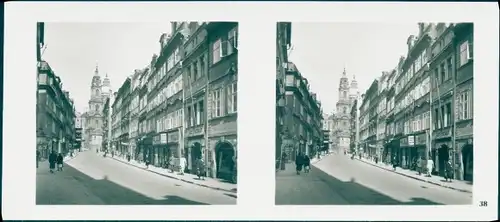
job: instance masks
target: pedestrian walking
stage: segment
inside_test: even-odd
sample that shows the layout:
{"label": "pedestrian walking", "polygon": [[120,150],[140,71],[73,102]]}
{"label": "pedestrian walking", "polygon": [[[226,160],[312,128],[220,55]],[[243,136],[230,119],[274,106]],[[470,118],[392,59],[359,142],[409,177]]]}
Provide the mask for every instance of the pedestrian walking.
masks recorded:
{"label": "pedestrian walking", "polygon": [[168,163],[169,167],[167,168],[169,168],[171,173],[175,172],[174,171],[174,164],[175,166],[174,161],[174,156],[171,154],[169,157]]}
{"label": "pedestrian walking", "polygon": [[303,160],[304,169],[304,173],[309,173],[310,169],[310,159],[308,155],[304,155]]}
{"label": "pedestrian walking", "polygon": [[51,173],[53,173],[55,168],[57,159],[57,154],[56,156],[55,151],[52,151],[49,155],[49,169]]}
{"label": "pedestrian walking", "polygon": [[303,158],[301,153],[298,153],[295,159],[296,169],[297,176],[298,175],[300,175],[300,171],[302,171],[303,163]]}
{"label": "pedestrian walking", "polygon": [[448,182],[452,182],[453,174],[453,169],[452,165],[451,160],[448,160],[445,164],[445,181]]}
{"label": "pedestrian walking", "polygon": [[40,167],[39,166],[40,156],[40,152],[38,149],[36,152],[36,168]]}
{"label": "pedestrian walking", "polygon": [[64,159],[61,153],[59,153],[56,160],[57,164],[57,171],[62,171],[63,167],[63,161]]}
{"label": "pedestrian walking", "polygon": [[205,172],[205,164],[202,158],[200,157],[199,157],[196,164],[197,168],[197,173],[198,179],[203,180],[204,180]]}
{"label": "pedestrian walking", "polygon": [[421,175],[424,168],[422,166],[422,162],[423,162],[421,158],[420,157],[416,159],[415,169],[418,173],[418,175]]}
{"label": "pedestrian walking", "polygon": [[280,168],[283,172],[285,170],[286,166],[287,158],[287,154],[285,153],[283,153],[281,159]]}
{"label": "pedestrian walking", "polygon": [[147,155],[145,161],[146,169],[148,169],[150,164],[149,155]]}
{"label": "pedestrian walking", "polygon": [[179,159],[180,163],[180,168],[179,172],[180,170],[180,175],[184,175],[185,168],[187,167],[187,162],[185,158],[181,158]]}
{"label": "pedestrian walking", "polygon": [[396,169],[398,165],[398,161],[396,156],[394,156],[392,160],[393,171],[396,171]]}
{"label": "pedestrian walking", "polygon": [[428,159],[426,162],[426,175],[427,177],[431,177],[434,167],[434,161],[432,159]]}

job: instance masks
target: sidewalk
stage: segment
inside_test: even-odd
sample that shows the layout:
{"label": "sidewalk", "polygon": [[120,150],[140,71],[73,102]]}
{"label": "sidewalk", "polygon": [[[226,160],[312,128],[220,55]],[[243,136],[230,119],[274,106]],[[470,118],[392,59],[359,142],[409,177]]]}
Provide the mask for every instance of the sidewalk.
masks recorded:
{"label": "sidewalk", "polygon": [[453,180],[453,182],[445,182],[443,177],[433,175],[432,177],[427,177],[424,175],[418,175],[417,172],[406,169],[398,168],[394,172],[391,165],[387,165],[384,163],[380,162],[377,164],[373,161],[367,159],[363,159],[355,158],[357,160],[362,162],[382,169],[404,176],[414,179],[432,184],[451,189],[456,190],[461,192],[472,193],[472,189],[473,185],[468,183],[469,182],[463,181]]}
{"label": "sidewalk", "polygon": [[205,180],[198,180],[197,176],[192,174],[188,174],[180,175],[176,172],[172,173],[167,169],[160,168],[150,165],[147,170],[144,163],[140,163],[135,160],[130,160],[130,163],[124,158],[119,157],[115,156],[113,157],[109,156],[107,157],[120,162],[126,164],[148,171],[173,179],[182,181],[188,183],[194,184],[200,186],[216,190],[219,190],[227,192],[237,193],[237,184],[234,184],[223,182],[217,179],[211,178],[205,178]]}

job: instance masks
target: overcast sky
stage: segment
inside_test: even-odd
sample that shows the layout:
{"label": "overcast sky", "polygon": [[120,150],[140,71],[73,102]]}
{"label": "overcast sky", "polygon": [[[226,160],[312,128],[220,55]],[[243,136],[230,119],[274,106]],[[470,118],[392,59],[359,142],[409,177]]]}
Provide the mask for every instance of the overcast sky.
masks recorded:
{"label": "overcast sky", "polygon": [[410,34],[418,35],[418,25],[409,23],[402,24],[378,23],[292,23],[292,40],[293,49],[290,55],[290,60],[294,62],[302,75],[308,79],[312,91],[317,93],[323,107],[323,111],[328,114],[332,113],[338,100],[338,86],[345,66],[349,80],[355,75],[360,93],[363,94],[377,76],[381,76],[382,72],[390,70],[396,66],[401,55],[406,55],[407,51],[406,40]]}
{"label": "overcast sky", "polygon": [[56,75],[60,76],[63,83],[63,89],[70,92],[70,97],[74,98],[76,110],[82,113],[87,106],[90,95],[90,87],[96,64],[98,62],[101,79],[107,72],[111,82],[112,89],[116,91],[127,77],[133,73],[135,69],[142,69],[148,65],[154,53],[158,54],[160,49],[159,39],[162,33],[170,33],[170,23],[165,23],[45,23],[45,43],[47,47],[42,58],[49,63]]}

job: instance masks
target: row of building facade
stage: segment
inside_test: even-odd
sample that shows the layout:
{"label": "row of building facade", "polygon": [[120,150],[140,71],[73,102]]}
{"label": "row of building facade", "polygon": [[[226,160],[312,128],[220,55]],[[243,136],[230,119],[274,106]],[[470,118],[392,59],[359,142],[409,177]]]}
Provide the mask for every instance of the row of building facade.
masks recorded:
{"label": "row of building facade", "polygon": [[281,157],[285,153],[291,160],[295,159],[296,154],[300,153],[313,156],[324,148],[324,133],[322,125],[323,118],[321,105],[315,93],[311,92],[308,81],[300,72],[294,63],[288,60],[288,51],[291,45],[291,29],[292,24],[288,22],[279,22],[277,25],[277,34],[276,47],[277,51],[276,74],[276,158]]}
{"label": "row of building facade", "polygon": [[419,23],[419,34],[410,36],[407,41],[408,53],[406,57],[401,57],[394,69],[387,72],[383,72],[381,76],[374,80],[366,92],[352,105],[350,114],[352,118],[351,127],[355,133],[351,134],[351,148],[383,161],[389,162],[396,159],[403,168],[413,169],[416,159],[420,158],[425,160],[432,159],[434,163],[433,174],[443,175],[445,163],[450,160],[455,170],[454,175],[455,179],[472,181],[473,167],[473,23],[468,23]]}
{"label": "row of building facade", "polygon": [[48,63],[41,58],[42,54],[41,50],[44,44],[44,23],[37,23],[37,80],[36,117],[37,151],[42,158],[47,158],[50,152],[56,152],[65,155],[72,149],[76,141],[75,132],[75,111],[74,102],[71,98],[68,91],[63,90],[63,85],[60,77],[56,75]]}
{"label": "row of building facade", "polygon": [[154,55],[148,66],[137,70],[123,82],[118,91],[103,100],[104,107],[102,111],[103,121],[101,127],[103,138],[101,146],[103,150],[112,151],[122,155],[130,154],[133,159],[150,162],[154,166],[165,167],[169,161],[173,161],[177,170],[183,163],[187,163],[186,171],[195,171],[198,158],[204,160],[208,176],[236,181],[237,167],[237,88],[238,26],[238,22],[171,22],[171,34],[162,34],[160,38],[160,54]]}

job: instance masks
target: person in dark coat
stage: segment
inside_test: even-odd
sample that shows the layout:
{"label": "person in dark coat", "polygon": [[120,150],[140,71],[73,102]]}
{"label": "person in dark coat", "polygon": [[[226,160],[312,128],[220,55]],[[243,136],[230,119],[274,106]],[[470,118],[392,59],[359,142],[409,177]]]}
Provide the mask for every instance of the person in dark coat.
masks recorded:
{"label": "person in dark coat", "polygon": [[51,173],[53,173],[55,168],[57,159],[57,156],[54,150],[53,152],[52,150],[51,154],[50,154],[48,159],[49,163],[49,169]]}
{"label": "person in dark coat", "polygon": [[298,153],[295,159],[296,168],[296,172],[298,176],[299,175],[301,170],[302,170],[303,164],[303,156],[300,152],[299,155]]}
{"label": "person in dark coat", "polygon": [[57,171],[62,171],[63,167],[63,160],[64,160],[62,155],[63,154],[59,153],[56,160],[57,166]]}
{"label": "person in dark coat", "polygon": [[310,169],[310,159],[308,155],[304,155],[303,158],[304,173],[309,173]]}
{"label": "person in dark coat", "polygon": [[394,170],[395,171],[398,165],[397,157],[395,155],[392,160],[393,171]]}
{"label": "person in dark coat", "polygon": [[40,159],[40,152],[38,149],[36,152],[36,168],[38,168]]}
{"label": "person in dark coat", "polygon": [[283,152],[280,164],[280,168],[283,172],[284,171],[286,167],[287,155],[288,154],[284,153]]}
{"label": "person in dark coat", "polygon": [[451,160],[448,160],[445,164],[445,175],[444,175],[446,183],[447,182],[452,182],[453,174],[453,169],[452,165]]}

